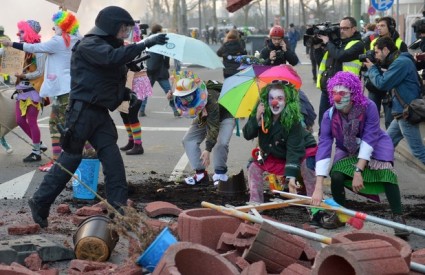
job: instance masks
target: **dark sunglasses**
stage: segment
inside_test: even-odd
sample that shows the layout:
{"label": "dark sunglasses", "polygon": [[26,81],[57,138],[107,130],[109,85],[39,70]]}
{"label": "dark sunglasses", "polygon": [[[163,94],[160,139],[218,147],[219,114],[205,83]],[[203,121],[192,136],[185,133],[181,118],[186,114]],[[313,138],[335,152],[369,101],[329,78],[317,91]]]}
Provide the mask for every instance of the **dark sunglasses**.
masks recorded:
{"label": "dark sunglasses", "polygon": [[286,80],[274,80],[271,82],[271,84],[275,84],[287,86],[290,85],[290,82]]}

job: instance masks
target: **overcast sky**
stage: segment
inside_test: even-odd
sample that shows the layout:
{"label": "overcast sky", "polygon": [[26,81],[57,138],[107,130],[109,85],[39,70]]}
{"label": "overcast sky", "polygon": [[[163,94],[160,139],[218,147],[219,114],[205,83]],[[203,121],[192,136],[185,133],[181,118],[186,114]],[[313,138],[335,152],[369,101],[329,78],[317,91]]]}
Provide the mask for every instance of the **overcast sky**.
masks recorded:
{"label": "overcast sky", "polygon": [[[52,28],[54,23],[51,21],[52,15],[58,11],[58,6],[45,0],[0,0],[1,7],[0,18],[0,25],[4,26],[6,35],[10,37],[12,41],[17,41],[17,22],[30,19],[38,21],[41,26],[42,41],[48,40],[53,34]],[[100,10],[107,6],[113,5],[122,7],[128,10],[134,19],[138,19],[145,14],[145,6],[144,1],[139,0],[135,1],[123,0],[82,0],[77,14],[77,18],[80,22],[80,33],[83,35],[94,26],[94,22],[97,15]]]}

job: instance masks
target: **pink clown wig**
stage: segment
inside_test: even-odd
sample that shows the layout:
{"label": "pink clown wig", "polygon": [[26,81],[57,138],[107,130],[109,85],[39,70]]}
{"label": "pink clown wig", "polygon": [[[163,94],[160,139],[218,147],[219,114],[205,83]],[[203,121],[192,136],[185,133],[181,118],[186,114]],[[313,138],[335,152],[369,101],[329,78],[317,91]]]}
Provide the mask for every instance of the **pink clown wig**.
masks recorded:
{"label": "pink clown wig", "polygon": [[[19,32],[23,32],[23,38],[24,42],[33,44],[34,43],[39,43],[41,40],[41,36],[37,33],[41,30],[38,28],[37,29],[38,31],[36,32],[28,22],[29,21],[21,21],[17,24],[19,31]],[[34,22],[36,21],[31,21]]]}
{"label": "pink clown wig", "polygon": [[362,85],[360,80],[358,76],[350,72],[344,72],[342,71],[337,73],[329,80],[327,84],[327,88],[329,99],[330,104],[334,106],[334,101],[332,92],[335,86],[343,86],[351,91],[351,99],[355,105],[366,106],[368,101],[366,96],[362,92]]}

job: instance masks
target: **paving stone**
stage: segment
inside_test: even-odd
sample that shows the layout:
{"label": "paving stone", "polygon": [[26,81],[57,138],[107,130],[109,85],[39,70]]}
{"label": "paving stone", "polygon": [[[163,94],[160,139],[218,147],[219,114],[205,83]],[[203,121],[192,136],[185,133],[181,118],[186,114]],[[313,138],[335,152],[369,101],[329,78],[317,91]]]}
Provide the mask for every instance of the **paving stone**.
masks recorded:
{"label": "paving stone", "polygon": [[33,253],[38,253],[43,262],[50,261],[70,260],[75,258],[75,255],[73,251],[64,247],[54,243],[46,239],[39,236],[27,236],[22,238],[13,240],[4,240],[0,241],[0,262],[7,264],[11,264],[13,262],[24,264],[26,258]]}
{"label": "paving stone", "polygon": [[156,217],[162,215],[172,215],[177,216],[183,211],[175,205],[171,203],[162,201],[157,201],[149,203],[148,203],[144,209],[148,217],[152,217],[150,218]]}
{"label": "paving stone", "polygon": [[410,245],[405,241],[393,235],[389,234],[368,231],[362,230],[347,232],[343,232],[336,235],[332,237],[332,243],[346,243],[360,241],[377,239],[386,241],[392,245],[393,247],[397,249],[408,265],[410,264],[412,250]]}
{"label": "paving stone", "polygon": [[251,247],[245,251],[243,257],[249,262],[264,261],[268,272],[273,273],[280,273],[283,269],[292,264],[297,262],[302,254],[302,253],[307,242],[303,239],[287,233],[267,223],[262,223],[261,229]]}
{"label": "paving stone", "polygon": [[182,274],[217,274],[236,275],[240,274],[236,267],[232,265],[229,261],[212,249],[196,243],[186,242],[177,242],[169,247],[165,252],[152,274],[153,275],[166,275],[171,274],[175,275]]}
{"label": "paving stone", "polygon": [[266,266],[264,262],[263,261],[259,261],[250,265],[241,272],[241,275],[267,275]]}
{"label": "paving stone", "polygon": [[290,265],[281,272],[280,275],[310,275],[311,273],[311,269],[308,268],[303,266],[303,265],[296,263]]}
{"label": "paving stone", "polygon": [[178,221],[178,232],[179,240],[183,241],[192,242],[204,245],[212,249],[216,249],[217,245],[222,233],[226,232],[229,233],[234,233],[237,229],[241,221],[240,219],[233,217],[227,215],[211,209],[201,208],[196,208],[183,211],[179,216]]}
{"label": "paving stone", "polygon": [[397,249],[392,246],[389,242],[382,240],[375,239],[371,240],[345,243],[331,244],[322,249],[318,254],[312,269],[312,275],[342,274],[379,274],[383,275],[390,274],[408,274],[410,269],[409,265],[404,260]]}

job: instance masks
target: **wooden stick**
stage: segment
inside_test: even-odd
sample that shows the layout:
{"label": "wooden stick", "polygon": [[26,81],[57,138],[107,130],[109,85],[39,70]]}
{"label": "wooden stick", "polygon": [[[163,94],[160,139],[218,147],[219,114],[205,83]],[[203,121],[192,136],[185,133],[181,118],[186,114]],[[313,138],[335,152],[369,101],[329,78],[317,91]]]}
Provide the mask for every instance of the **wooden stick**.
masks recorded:
{"label": "wooden stick", "polygon": [[210,208],[225,214],[236,217],[256,223],[263,224],[261,223],[266,222],[280,230],[312,240],[327,244],[331,244],[332,238],[315,233],[305,230],[291,226],[287,225],[274,221],[264,219],[261,217],[257,217],[241,211],[235,210],[237,209],[228,208],[203,201],[201,204],[204,207]]}
{"label": "wooden stick", "polygon": [[235,207],[234,209],[244,212],[247,212],[251,210],[251,209],[255,209],[259,211],[262,210],[274,209],[279,208],[286,207],[290,206],[290,203],[301,203],[301,204],[308,200],[305,199],[293,199],[285,201],[272,202],[257,204]]}

